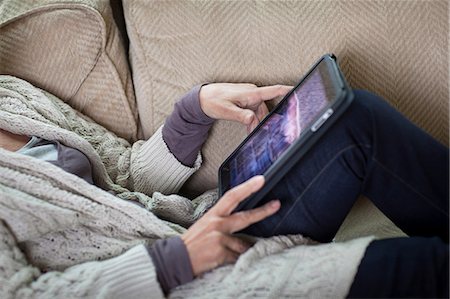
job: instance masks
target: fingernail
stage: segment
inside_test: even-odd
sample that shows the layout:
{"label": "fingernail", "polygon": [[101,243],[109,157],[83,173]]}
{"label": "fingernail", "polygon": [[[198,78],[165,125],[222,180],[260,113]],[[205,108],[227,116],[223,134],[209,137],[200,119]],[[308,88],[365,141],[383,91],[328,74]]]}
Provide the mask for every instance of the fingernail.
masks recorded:
{"label": "fingernail", "polygon": [[264,176],[262,175],[257,175],[253,177],[253,180],[257,181],[262,180],[264,180]]}
{"label": "fingernail", "polygon": [[253,118],[254,114],[251,112],[247,112],[244,117],[245,121],[245,122],[250,124],[253,120]]}
{"label": "fingernail", "polygon": [[279,208],[281,204],[279,200],[273,200],[272,202],[271,200],[269,207],[270,205],[270,208],[274,209]]}

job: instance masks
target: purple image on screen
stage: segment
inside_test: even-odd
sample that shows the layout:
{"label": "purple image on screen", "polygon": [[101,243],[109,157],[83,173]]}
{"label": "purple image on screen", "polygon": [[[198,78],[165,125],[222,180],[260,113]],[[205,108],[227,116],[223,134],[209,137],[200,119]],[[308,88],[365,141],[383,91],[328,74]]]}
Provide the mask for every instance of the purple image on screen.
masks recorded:
{"label": "purple image on screen", "polygon": [[235,157],[229,162],[230,174],[230,187],[233,187],[243,182],[256,175],[263,174],[286,150],[301,134],[327,105],[329,102],[327,95],[327,91],[321,75],[319,71],[314,71],[303,83],[283,104],[259,129],[245,145],[241,147]]}

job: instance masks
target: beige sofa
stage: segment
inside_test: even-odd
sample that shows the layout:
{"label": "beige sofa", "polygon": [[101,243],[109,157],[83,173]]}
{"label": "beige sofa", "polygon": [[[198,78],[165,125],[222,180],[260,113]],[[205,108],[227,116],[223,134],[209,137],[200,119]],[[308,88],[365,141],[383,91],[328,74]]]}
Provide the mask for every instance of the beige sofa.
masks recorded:
{"label": "beige sofa", "polygon": [[[372,91],[384,97],[414,122],[443,143],[448,144],[449,72],[449,5],[447,0],[423,1],[338,1],[334,0],[316,1],[172,1],[123,0],[123,6],[116,0],[51,0],[33,1],[3,0],[0,4],[0,73],[15,75],[53,93],[80,111],[128,140],[149,137],[172,111],[174,102],[194,85],[204,82],[249,82],[261,85],[278,84],[294,84],[319,56],[331,52],[335,53],[351,86]],[[219,121],[213,128],[203,151],[204,166],[187,182],[182,191],[190,197],[217,186],[217,169],[221,162],[245,136],[245,129],[237,124]],[[366,199],[362,198],[357,202],[341,228],[336,239],[341,240],[369,234],[385,237],[403,234]]]}

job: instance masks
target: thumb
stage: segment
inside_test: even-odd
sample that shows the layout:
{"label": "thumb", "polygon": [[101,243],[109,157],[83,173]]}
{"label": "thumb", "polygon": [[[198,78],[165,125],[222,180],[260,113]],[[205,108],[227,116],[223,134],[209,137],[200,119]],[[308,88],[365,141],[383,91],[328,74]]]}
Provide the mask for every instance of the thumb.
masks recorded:
{"label": "thumb", "polygon": [[242,123],[242,124],[247,125],[251,124],[256,117],[255,113],[252,110],[248,109],[244,109],[237,106],[233,104],[229,105],[227,105],[227,116],[223,118],[229,120],[230,120]]}
{"label": "thumb", "polygon": [[255,113],[251,110],[246,109],[242,109],[240,122],[245,125],[249,125],[253,123],[256,118],[256,117]]}
{"label": "thumb", "polygon": [[260,121],[259,120],[257,117],[254,117],[251,123],[247,125],[247,133],[250,134],[258,125]]}

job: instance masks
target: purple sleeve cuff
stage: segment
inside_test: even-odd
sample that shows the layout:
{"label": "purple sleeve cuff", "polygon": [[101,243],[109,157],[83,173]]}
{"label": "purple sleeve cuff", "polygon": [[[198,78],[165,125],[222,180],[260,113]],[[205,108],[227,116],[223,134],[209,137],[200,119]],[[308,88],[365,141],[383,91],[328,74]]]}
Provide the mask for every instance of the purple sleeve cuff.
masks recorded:
{"label": "purple sleeve cuff", "polygon": [[199,100],[199,91],[204,84],[194,87],[175,104],[173,113],[166,119],[162,132],[163,138],[169,149],[176,158],[183,164],[189,167],[193,166],[197,158],[198,153],[207,138],[209,130],[214,122],[214,120],[206,115],[201,108]]}
{"label": "purple sleeve cuff", "polygon": [[158,280],[166,296],[170,291],[170,290],[178,286],[192,281],[194,277],[190,260],[185,244],[180,237],[172,237],[172,238],[156,241],[153,246],[147,246],[147,249],[152,259],[155,266]]}

